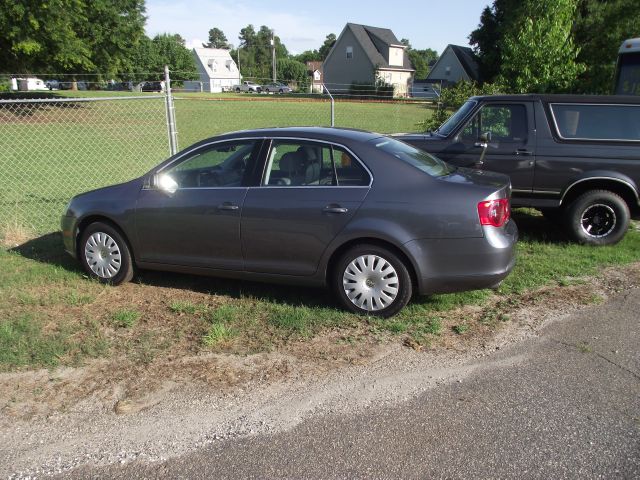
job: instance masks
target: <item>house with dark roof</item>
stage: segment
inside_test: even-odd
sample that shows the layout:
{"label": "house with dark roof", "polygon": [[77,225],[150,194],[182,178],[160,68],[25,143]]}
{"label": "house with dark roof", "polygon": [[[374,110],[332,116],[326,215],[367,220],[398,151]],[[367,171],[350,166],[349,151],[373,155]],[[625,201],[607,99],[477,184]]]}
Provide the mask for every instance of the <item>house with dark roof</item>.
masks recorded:
{"label": "house with dark roof", "polygon": [[393,32],[389,29],[368,26],[351,23],[347,23],[325,60],[322,69],[325,85],[331,92],[342,93],[348,93],[353,84],[362,84],[373,85],[380,81],[394,86],[394,96],[406,96],[415,71],[412,66],[406,51],[406,46],[402,45]]}
{"label": "house with dark roof", "polygon": [[479,67],[474,54],[471,48],[454,45],[449,44],[445,49],[431,69],[426,79],[433,82],[441,82],[443,86],[454,84],[461,80],[480,82]]}

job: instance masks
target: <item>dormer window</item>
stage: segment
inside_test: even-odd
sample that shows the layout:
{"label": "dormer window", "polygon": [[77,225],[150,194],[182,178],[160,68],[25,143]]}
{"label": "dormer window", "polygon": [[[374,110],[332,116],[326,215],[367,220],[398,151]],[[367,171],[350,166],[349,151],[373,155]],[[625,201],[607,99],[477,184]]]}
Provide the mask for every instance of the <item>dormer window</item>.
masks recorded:
{"label": "dormer window", "polygon": [[352,59],[353,57],[353,47],[351,46],[347,46],[346,49],[346,59]]}
{"label": "dormer window", "polygon": [[210,69],[214,72],[217,72],[217,64],[216,60],[212,59],[208,61],[208,65]]}
{"label": "dormer window", "polygon": [[389,65],[394,66],[403,66],[404,60],[404,49],[397,47],[389,47]]}

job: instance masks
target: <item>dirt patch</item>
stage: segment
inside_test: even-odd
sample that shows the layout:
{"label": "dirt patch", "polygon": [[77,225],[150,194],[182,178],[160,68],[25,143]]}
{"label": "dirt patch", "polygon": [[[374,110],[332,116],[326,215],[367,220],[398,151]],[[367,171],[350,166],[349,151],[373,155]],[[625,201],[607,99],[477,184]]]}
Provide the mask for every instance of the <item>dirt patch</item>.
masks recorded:
{"label": "dirt patch", "polygon": [[[160,356],[143,365],[130,360],[96,361],[84,367],[5,374],[0,375],[0,467],[0,474],[23,478],[67,471],[83,464],[102,465],[138,460],[155,461],[182,454],[211,443],[238,436],[283,431],[320,412],[349,413],[414,397],[426,389],[453,382],[460,382],[479,369],[513,365],[526,360],[521,354],[493,360],[491,354],[529,337],[535,337],[548,322],[559,321],[575,311],[602,303],[611,295],[640,285],[640,263],[622,268],[608,269],[598,278],[572,280],[508,299],[497,297],[482,307],[467,307],[445,314],[441,336],[419,349],[412,348],[407,335],[373,335],[353,329],[330,332],[307,341],[291,342],[273,352],[250,355],[211,354]],[[452,329],[463,322],[470,327],[460,335]],[[476,357],[490,357],[479,362]]]}
{"label": "dirt patch", "polygon": [[[304,377],[325,375],[338,369],[368,365],[397,348],[411,349],[421,352],[483,355],[487,351],[537,332],[543,323],[577,309],[603,302],[611,294],[640,284],[640,263],[623,268],[610,268],[596,279],[576,279],[563,286],[555,285],[509,298],[495,297],[483,306],[469,306],[443,313],[441,334],[434,336],[427,345],[418,345],[408,336],[383,333],[373,336],[364,321],[361,329],[332,330],[308,340],[293,341],[270,352],[243,355],[220,353],[207,353],[193,346],[206,328],[206,322],[190,317],[188,322],[170,309],[170,299],[177,295],[173,288],[159,287],[141,293],[141,285],[131,284],[116,289],[120,305],[130,305],[141,312],[140,321],[144,323],[144,331],[153,332],[147,357],[126,355],[126,341],[120,341],[122,352],[109,360],[95,360],[82,367],[0,374],[0,411],[6,418],[31,419],[66,412],[112,412],[128,414],[149,408],[163,400],[170,392],[194,389],[202,391],[231,392],[296,380]],[[195,305],[213,305],[218,297],[195,291],[180,291],[180,298]],[[114,290],[107,288],[91,304],[91,310],[108,310]],[[114,328],[109,335],[130,337],[131,342],[140,341],[131,332]],[[163,344],[162,354],[154,356],[154,349]],[[176,337],[176,321],[181,323],[180,335]],[[460,325],[467,326],[463,333],[455,333]],[[60,306],[60,315],[70,307]]]}

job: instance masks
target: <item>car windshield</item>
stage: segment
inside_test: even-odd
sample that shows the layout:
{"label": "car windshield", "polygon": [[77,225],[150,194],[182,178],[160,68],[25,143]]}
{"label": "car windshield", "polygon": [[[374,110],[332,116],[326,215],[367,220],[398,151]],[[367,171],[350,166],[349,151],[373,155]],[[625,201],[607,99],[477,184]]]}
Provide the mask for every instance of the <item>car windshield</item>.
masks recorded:
{"label": "car windshield", "polygon": [[383,137],[373,140],[376,147],[385,152],[409,164],[434,177],[439,177],[448,175],[454,171],[456,168],[432,155],[403,142],[387,137]]}
{"label": "car windshield", "polygon": [[446,121],[435,131],[436,134],[447,137],[456,127],[470,112],[475,106],[477,102],[475,101],[467,101]]}

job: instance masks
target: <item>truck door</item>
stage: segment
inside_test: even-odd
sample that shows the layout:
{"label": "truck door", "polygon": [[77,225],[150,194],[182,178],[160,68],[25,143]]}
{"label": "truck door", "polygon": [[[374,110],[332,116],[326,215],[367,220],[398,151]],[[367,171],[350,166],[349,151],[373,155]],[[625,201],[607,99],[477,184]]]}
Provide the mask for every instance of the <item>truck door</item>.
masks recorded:
{"label": "truck door", "polygon": [[[532,193],[535,162],[535,128],[532,102],[518,102],[512,103],[486,104],[460,129],[453,143],[438,155],[454,165],[503,173],[510,176],[514,195],[526,195]],[[481,136],[488,133],[490,137],[482,164],[480,162],[483,145]]]}

